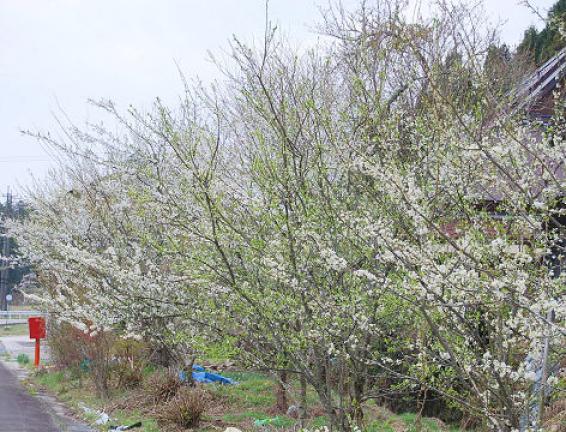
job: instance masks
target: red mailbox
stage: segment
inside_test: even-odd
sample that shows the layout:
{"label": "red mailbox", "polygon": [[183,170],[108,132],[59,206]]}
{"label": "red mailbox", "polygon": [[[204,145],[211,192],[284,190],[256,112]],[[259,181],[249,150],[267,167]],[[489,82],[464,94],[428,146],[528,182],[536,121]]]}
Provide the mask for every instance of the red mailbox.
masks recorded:
{"label": "red mailbox", "polygon": [[29,317],[28,320],[30,336],[30,339],[42,339],[46,337],[46,332],[45,319],[42,317]]}
{"label": "red mailbox", "polygon": [[29,317],[28,320],[30,336],[30,339],[35,339],[35,354],[34,365],[38,368],[40,361],[40,340],[46,337],[46,332],[45,319],[42,317]]}

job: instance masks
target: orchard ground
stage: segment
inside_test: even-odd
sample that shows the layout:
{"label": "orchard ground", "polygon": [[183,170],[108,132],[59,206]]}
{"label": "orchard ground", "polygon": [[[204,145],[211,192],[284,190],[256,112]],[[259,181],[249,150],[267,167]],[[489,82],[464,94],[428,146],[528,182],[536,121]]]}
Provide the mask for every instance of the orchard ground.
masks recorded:
{"label": "orchard ground", "polygon": [[[32,395],[41,395],[43,401],[58,411],[71,413],[74,417],[87,423],[95,430],[107,431],[112,425],[127,425],[142,421],[142,432],[183,430],[169,425],[160,425],[156,419],[132,407],[132,402],[143,389],[141,385],[134,388],[113,388],[107,400],[98,397],[87,370],[79,370],[72,368],[58,368],[50,363],[47,342],[42,344],[42,367],[37,371],[33,366],[34,343],[29,338],[28,324],[17,324],[0,327],[0,342],[4,348],[2,361],[20,380]],[[276,390],[278,383],[268,374],[255,371],[237,371],[232,365],[229,371],[222,371],[223,375],[238,383],[234,385],[208,384],[200,385],[207,395],[207,405],[198,431],[216,431],[232,426],[243,430],[276,430],[283,431],[298,430],[298,420],[290,416],[276,412]],[[366,412],[367,431],[399,432],[416,430],[416,414],[410,413],[397,415],[383,408],[371,403]],[[329,425],[313,389],[309,389],[308,396],[309,413],[306,427],[313,430]],[[460,431],[458,427],[445,425],[441,420],[433,418],[422,418],[422,431]],[[288,395],[291,404],[299,398],[299,382],[290,380]],[[98,416],[95,412],[85,413],[84,406],[98,412],[107,412],[111,420],[105,425],[97,425]],[[144,371],[144,380],[160,372],[156,367],[148,366]],[[203,363],[211,365],[224,363],[224,359],[214,356]],[[258,420],[268,421],[261,426],[253,425]],[[220,346],[217,351],[223,351]]]}
{"label": "orchard ground", "polygon": [[[243,431],[258,430],[276,430],[285,431],[298,430],[298,420],[283,414],[274,413],[276,382],[266,374],[255,372],[225,372],[224,375],[237,381],[237,385],[203,384],[208,398],[207,406],[198,431],[218,431],[230,426],[239,428]],[[94,396],[95,392],[86,376],[74,374],[67,370],[55,370],[48,368],[41,372],[33,375],[30,383],[32,387],[49,391],[66,404],[78,415],[84,414],[81,405],[109,413],[112,420],[107,425],[122,424],[130,424],[142,421],[144,432],[153,432],[171,430],[171,428],[161,428],[156,420],[141,413],[134,408],[128,409],[128,400],[135,399],[136,390],[113,389],[109,400],[102,400]],[[367,410],[367,432],[381,431],[388,432],[414,431],[416,415],[412,413],[396,415],[383,408],[374,405]],[[310,429],[320,428],[328,424],[321,407],[317,406],[317,399],[312,389],[309,393],[310,415],[306,426]],[[439,420],[432,418],[423,418],[421,431],[459,431],[457,427],[449,427]],[[260,427],[254,426],[255,420],[273,419],[268,426]],[[289,393],[291,397],[300,390],[297,382],[292,384]],[[95,421],[97,416],[85,416],[85,420]],[[107,426],[99,428],[103,431],[108,430]],[[148,375],[156,372],[148,370]]]}
{"label": "orchard ground", "polygon": [[[32,395],[43,395],[43,399],[48,402],[50,394],[75,417],[88,423],[94,430],[107,431],[112,425],[127,425],[142,421],[142,432],[155,432],[183,429],[160,425],[155,418],[141,412],[133,406],[144,386],[128,389],[114,387],[107,401],[97,397],[88,371],[55,368],[44,356],[43,365],[38,371],[32,367],[33,343],[29,342],[27,325],[14,325],[0,329],[0,340],[6,349],[3,355],[3,362],[19,379]],[[224,376],[231,378],[238,383],[234,385],[209,384],[201,385],[207,396],[207,404],[198,431],[217,431],[231,426],[244,430],[298,430],[298,421],[290,416],[275,412],[277,383],[269,374],[253,371],[239,371],[231,370],[223,372]],[[401,432],[415,430],[416,415],[412,413],[397,415],[374,404],[367,409],[367,431]],[[309,389],[308,397],[309,409],[309,418],[306,426],[310,429],[318,429],[328,424],[313,389]],[[459,431],[458,427],[449,427],[438,419],[423,418],[422,431]],[[95,412],[85,413],[84,407],[109,414],[110,420],[106,425],[95,425],[99,417]],[[288,392],[290,403],[298,398],[299,382],[291,380]],[[149,366],[144,372],[145,379],[159,371]],[[258,420],[268,420],[267,425],[259,426],[253,424]],[[51,399],[51,405],[65,412],[58,403]]]}

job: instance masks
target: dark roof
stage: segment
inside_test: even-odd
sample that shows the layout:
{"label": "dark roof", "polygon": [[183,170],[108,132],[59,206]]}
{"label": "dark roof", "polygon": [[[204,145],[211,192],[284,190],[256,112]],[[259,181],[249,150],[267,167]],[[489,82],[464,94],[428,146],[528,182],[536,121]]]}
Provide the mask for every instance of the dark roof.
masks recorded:
{"label": "dark roof", "polygon": [[528,113],[536,117],[548,115],[552,113],[552,92],[563,79],[566,74],[566,48],[564,48],[553,57],[546,62],[526,78],[517,89],[515,97],[516,102],[514,107],[515,111],[526,109]]}

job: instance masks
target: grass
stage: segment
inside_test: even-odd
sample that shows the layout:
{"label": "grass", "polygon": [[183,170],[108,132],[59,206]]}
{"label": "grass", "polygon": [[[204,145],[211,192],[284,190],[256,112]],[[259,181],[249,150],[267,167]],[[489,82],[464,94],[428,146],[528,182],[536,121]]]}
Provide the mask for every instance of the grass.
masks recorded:
{"label": "grass", "polygon": [[[214,397],[214,401],[221,401],[219,405],[215,402],[203,419],[202,426],[200,432],[218,430],[218,424],[222,427],[235,426],[245,431],[253,429],[254,420],[270,419],[276,416],[269,412],[276,402],[273,393],[274,380],[262,374],[250,372],[240,372],[224,374],[238,381],[239,385],[229,386],[213,384],[205,386]],[[92,423],[96,419],[91,415],[86,417],[79,405],[83,404],[91,409],[100,410],[113,401],[127,396],[124,392],[115,392],[112,396],[110,401],[105,402],[95,397],[88,380],[83,376],[80,380],[68,371],[45,371],[32,376],[31,381],[38,387],[45,389],[54,394],[75,412]],[[128,424],[143,420],[143,428],[137,430],[141,432],[159,432],[160,430],[155,420],[144,418],[139,413],[116,410],[109,413],[113,421],[107,425]],[[296,420],[280,414],[277,424],[268,426],[269,430],[276,428],[282,430],[294,427]],[[102,431],[108,430],[102,427]]]}
{"label": "grass", "polygon": [[32,304],[24,305],[14,305],[10,304],[9,309],[9,310],[14,311],[27,311],[38,310],[39,305],[30,305]]}
{"label": "grass", "polygon": [[21,336],[29,334],[28,324],[17,324],[7,325],[0,324],[0,336]]}
{"label": "grass", "polygon": [[[229,426],[237,427],[243,431],[282,431],[298,430],[297,420],[280,414],[272,413],[275,402],[274,390],[275,382],[271,377],[260,373],[250,372],[228,372],[224,374],[237,381],[238,385],[228,386],[213,384],[205,385],[212,397],[212,401],[197,432],[210,432],[224,429]],[[32,380],[38,387],[47,389],[68,405],[78,414],[85,416],[80,403],[96,410],[100,410],[117,400],[124,398],[129,393],[122,391],[114,391],[109,401],[103,401],[95,397],[89,381],[84,375],[64,371],[45,371],[32,376]],[[367,426],[363,432],[416,432],[415,423],[416,415],[411,413],[396,415],[371,405],[366,414]],[[135,430],[142,432],[161,432],[156,420],[146,418],[137,411],[113,410],[110,414],[112,421],[99,429],[106,432],[111,425],[127,425],[143,420],[143,427]],[[422,432],[459,432],[458,428],[446,427],[436,419],[422,418]],[[308,420],[306,427],[312,430],[328,425],[326,416],[318,414]],[[316,414],[322,412],[316,402],[316,396],[313,390],[309,389],[308,397],[311,411]],[[275,424],[259,427],[253,425],[256,420],[272,419],[277,416],[279,417]],[[290,400],[292,401],[298,391],[298,383],[291,381]]]}
{"label": "grass", "polygon": [[[208,413],[207,420],[212,423],[221,423],[225,426],[234,426],[244,431],[254,429],[253,421],[276,417],[271,410],[275,404],[274,387],[275,381],[264,374],[249,372],[242,372],[238,373],[224,373],[240,383],[234,386],[211,386],[213,393],[225,399],[227,403],[219,413]],[[367,426],[363,432],[411,432],[416,430],[415,423],[416,415],[411,413],[399,415],[390,413],[383,409],[368,409],[366,414]],[[445,427],[438,419],[422,418],[422,432],[436,432],[445,431],[458,432],[459,428]],[[297,430],[297,421],[284,415],[279,415],[280,421],[275,425],[270,425],[267,430]],[[327,417],[319,415],[309,419],[306,426],[311,430],[318,429],[328,425]],[[309,388],[308,397],[309,408],[315,413],[321,411],[317,403],[317,397],[313,390]],[[290,382],[291,398],[298,395],[298,383]],[[255,430],[266,430],[261,428]]]}
{"label": "grass", "polygon": [[135,430],[146,432],[161,432],[157,423],[154,419],[146,419],[139,413],[137,411],[127,412],[119,410],[114,410],[111,414],[113,421],[108,424],[103,430],[107,431],[111,427],[110,425],[118,424],[119,425],[129,425],[137,422],[141,420],[143,425],[141,429],[137,429]]}
{"label": "grass", "polygon": [[231,403],[239,407],[243,407],[252,409],[260,407],[272,407],[275,403],[275,397],[273,391],[274,384],[272,380],[263,375],[255,373],[226,373],[225,375],[239,383],[233,386],[216,386],[215,392],[228,398]]}
{"label": "grass", "polygon": [[63,389],[68,381],[65,372],[61,371],[56,371],[52,372],[41,372],[36,375],[38,383],[43,386],[55,393],[59,393],[63,392]]}
{"label": "grass", "polygon": [[[78,416],[90,423],[94,423],[97,417],[96,415],[85,413],[81,406],[86,406],[94,410],[104,410],[108,403],[115,399],[124,395],[123,392],[115,392],[109,400],[104,401],[97,397],[87,378],[79,373],[67,371],[42,371],[30,377],[29,386],[30,392],[37,392],[38,387],[46,390],[55,395],[60,401],[64,403]],[[128,425],[142,420],[142,428],[136,429],[136,431],[145,432],[160,432],[156,420],[145,418],[142,415],[135,411],[126,412],[121,410],[115,410],[110,413],[111,421],[106,425],[96,427],[101,431],[109,431],[111,426],[122,425]]]}
{"label": "grass", "polygon": [[21,366],[25,366],[29,364],[30,362],[29,356],[27,354],[23,353],[18,355],[16,360]]}

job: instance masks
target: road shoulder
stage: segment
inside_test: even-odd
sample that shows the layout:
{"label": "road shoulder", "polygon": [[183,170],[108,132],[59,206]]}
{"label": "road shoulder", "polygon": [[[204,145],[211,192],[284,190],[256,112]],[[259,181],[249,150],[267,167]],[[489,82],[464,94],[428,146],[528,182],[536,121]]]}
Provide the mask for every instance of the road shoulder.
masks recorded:
{"label": "road shoulder", "polygon": [[69,411],[67,407],[50,394],[39,389],[34,389],[33,394],[30,392],[30,388],[27,382],[31,372],[29,368],[18,364],[16,360],[18,354],[25,353],[26,355],[28,350],[25,344],[23,350],[19,349],[17,344],[14,343],[14,338],[10,337],[7,341],[5,337],[0,337],[0,365],[16,379],[20,386],[22,391],[26,392],[31,397],[39,402],[44,412],[48,414],[56,428],[62,432],[95,432],[92,428],[74,418]]}

